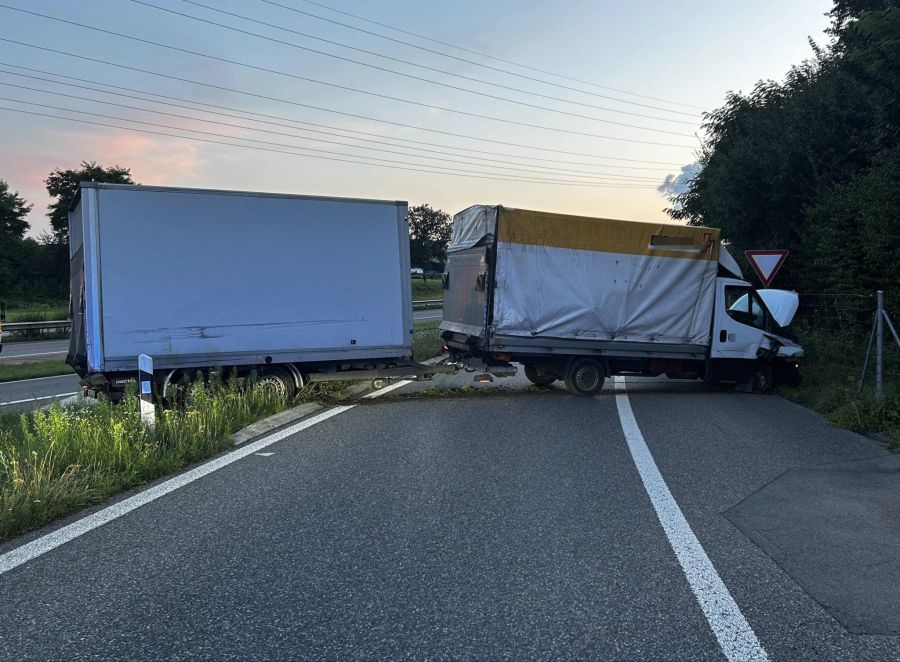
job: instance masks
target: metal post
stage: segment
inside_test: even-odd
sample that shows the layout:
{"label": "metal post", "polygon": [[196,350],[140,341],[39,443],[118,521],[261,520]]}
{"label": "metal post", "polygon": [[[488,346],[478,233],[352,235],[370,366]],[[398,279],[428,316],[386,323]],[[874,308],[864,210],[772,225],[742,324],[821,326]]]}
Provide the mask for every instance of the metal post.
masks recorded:
{"label": "metal post", "polygon": [[877,295],[876,328],[876,397],[880,399],[883,393],[883,329],[884,325],[883,314],[883,291],[878,290]]}
{"label": "metal post", "polygon": [[147,426],[151,428],[155,427],[155,407],[152,400],[153,357],[143,354],[138,356],[139,370],[139,380],[140,414],[142,422]]}

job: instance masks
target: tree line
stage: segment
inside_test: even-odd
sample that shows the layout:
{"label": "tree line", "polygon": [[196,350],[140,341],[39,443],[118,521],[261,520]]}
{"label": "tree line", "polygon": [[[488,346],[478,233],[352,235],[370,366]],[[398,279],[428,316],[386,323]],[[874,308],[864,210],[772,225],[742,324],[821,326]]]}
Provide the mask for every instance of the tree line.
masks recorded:
{"label": "tree line", "polygon": [[[7,182],[0,178],[0,299],[8,304],[19,305],[67,300],[69,292],[68,208],[75,196],[80,182],[135,184],[130,169],[116,165],[109,167],[86,161],[73,169],[56,169],[48,175],[45,184],[52,201],[48,208],[50,231],[42,232],[36,239],[25,236],[30,228],[27,218],[33,206],[9,186]],[[442,269],[451,232],[451,216],[441,210],[423,204],[411,207],[408,212],[411,264],[427,271]]]}
{"label": "tree line", "polygon": [[900,184],[900,0],[837,0],[830,12],[829,43],[821,47],[811,41],[814,57],[790,70],[783,82],[762,81],[748,94],[729,93],[722,107],[706,115],[707,138],[699,156],[699,171],[683,193],[671,197],[670,217],[695,225],[718,226],[740,260],[745,249],[789,249],[792,253],[775,285],[809,293],[865,294],[881,288],[896,300],[900,294]]}

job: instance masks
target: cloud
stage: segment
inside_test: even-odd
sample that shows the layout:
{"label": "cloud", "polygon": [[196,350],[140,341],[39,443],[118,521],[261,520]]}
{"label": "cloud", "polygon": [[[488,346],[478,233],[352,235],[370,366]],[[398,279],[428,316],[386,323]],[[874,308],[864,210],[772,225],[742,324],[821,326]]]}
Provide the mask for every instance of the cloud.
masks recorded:
{"label": "cloud", "polygon": [[657,187],[657,191],[669,198],[678,195],[687,191],[690,183],[700,171],[701,167],[699,160],[681,167],[681,173],[677,175],[672,174],[667,175],[663,183]]}

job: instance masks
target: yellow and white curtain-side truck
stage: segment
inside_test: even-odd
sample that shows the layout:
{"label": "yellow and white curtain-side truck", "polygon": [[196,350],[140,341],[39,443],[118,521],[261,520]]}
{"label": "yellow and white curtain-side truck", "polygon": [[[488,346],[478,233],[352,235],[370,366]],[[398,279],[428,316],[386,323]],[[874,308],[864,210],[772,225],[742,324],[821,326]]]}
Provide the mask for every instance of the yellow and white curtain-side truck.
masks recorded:
{"label": "yellow and white curtain-side truck", "polygon": [[750,384],[756,391],[768,391],[778,380],[796,381],[803,350],[789,327],[799,305],[796,292],[755,288],[743,278],[738,264],[722,244],[718,229],[572,216],[493,206],[473,206],[455,215],[444,281],[444,309],[441,333],[453,364],[488,375],[507,376],[517,372],[513,362],[523,364],[526,377],[539,386],[563,379],[570,393],[589,396],[600,391],[606,377],[625,374],[704,380],[715,383]]}

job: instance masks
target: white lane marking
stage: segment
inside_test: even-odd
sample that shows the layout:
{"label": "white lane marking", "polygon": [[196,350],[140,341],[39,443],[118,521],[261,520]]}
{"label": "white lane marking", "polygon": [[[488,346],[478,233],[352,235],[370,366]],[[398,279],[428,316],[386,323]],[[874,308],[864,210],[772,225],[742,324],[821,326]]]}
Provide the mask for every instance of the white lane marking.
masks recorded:
{"label": "white lane marking", "polygon": [[[18,400],[4,402],[0,402],[0,406],[14,405],[57,398],[69,397],[75,395],[80,392],[72,392],[70,393],[64,393]],[[15,383],[13,382],[5,382],[8,383]]]}
{"label": "white lane marking", "polygon": [[[345,405],[335,407],[250,443],[239,447],[227,454],[214,459],[192,470],[185,472],[43,536],[10,551],[0,556],[0,576],[5,573],[132,511],[252,454],[256,453],[275,443],[337,415],[353,409],[356,405]],[[373,398],[412,382],[404,380],[365,397]]]}
{"label": "white lane marking", "polygon": [[13,380],[4,382],[0,382],[0,386],[11,384],[16,384],[24,382],[53,379],[70,378],[77,378],[77,376],[74,372],[70,374],[55,375],[44,377],[23,379],[21,380]]}
{"label": "white lane marking", "polygon": [[9,571],[87,533],[129,513],[134,510],[235,462],[251,454],[259,451],[289,436],[351,409],[354,405],[338,406],[246,445],[191,470],[174,477],[23,545],[0,556],[0,575]]}
{"label": "white lane marking", "polygon": [[383,388],[363,396],[364,399],[370,399],[375,398],[402,387],[413,382],[410,380],[402,380],[384,387]]}
{"label": "white lane marking", "polygon": [[260,452],[259,453],[255,453],[255,455],[263,457],[269,457],[275,454],[271,452],[266,453]]}
{"label": "white lane marking", "polygon": [[29,357],[50,355],[65,354],[67,353],[67,350],[58,350],[60,351],[45,352],[22,354],[14,354],[0,355],[0,359],[12,359]]}
{"label": "white lane marking", "polygon": [[624,377],[616,376],[615,381],[616,403],[622,428],[632,456],[646,490],[670,544],[724,654],[731,662],[749,660],[759,661],[768,659],[767,654],[737,605],[687,521],[661,475],[636,421],[626,390]]}

